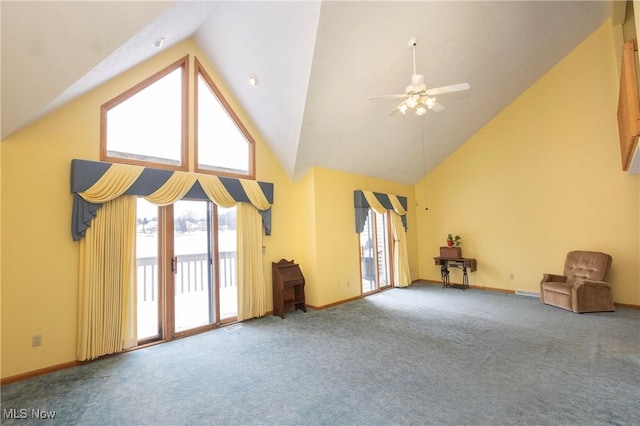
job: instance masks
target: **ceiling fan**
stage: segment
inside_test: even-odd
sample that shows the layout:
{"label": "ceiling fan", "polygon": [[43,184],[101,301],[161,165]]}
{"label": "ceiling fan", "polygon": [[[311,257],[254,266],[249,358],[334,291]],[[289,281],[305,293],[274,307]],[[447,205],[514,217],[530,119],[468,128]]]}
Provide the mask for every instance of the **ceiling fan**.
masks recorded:
{"label": "ceiling fan", "polygon": [[370,100],[394,99],[405,98],[402,102],[387,115],[391,115],[399,111],[404,114],[410,109],[414,110],[416,115],[420,116],[431,110],[438,112],[444,110],[444,106],[437,102],[435,96],[442,94],[468,90],[470,87],[468,83],[461,83],[429,89],[428,90],[424,82],[424,75],[418,75],[416,71],[416,62],[415,55],[416,39],[412,38],[407,45],[412,48],[413,58],[413,73],[411,76],[411,84],[405,88],[405,93],[401,94],[378,96],[371,97]]}

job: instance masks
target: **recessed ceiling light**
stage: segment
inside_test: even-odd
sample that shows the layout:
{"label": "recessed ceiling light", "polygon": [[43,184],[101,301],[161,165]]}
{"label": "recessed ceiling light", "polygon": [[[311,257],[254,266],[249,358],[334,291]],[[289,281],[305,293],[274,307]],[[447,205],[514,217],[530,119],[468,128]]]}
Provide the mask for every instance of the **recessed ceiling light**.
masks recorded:
{"label": "recessed ceiling light", "polygon": [[152,46],[158,49],[162,48],[163,45],[165,40],[165,37],[161,37],[152,43]]}
{"label": "recessed ceiling light", "polygon": [[257,77],[258,76],[252,75],[251,74],[248,78],[249,84],[254,87],[256,87],[259,85],[259,81]]}

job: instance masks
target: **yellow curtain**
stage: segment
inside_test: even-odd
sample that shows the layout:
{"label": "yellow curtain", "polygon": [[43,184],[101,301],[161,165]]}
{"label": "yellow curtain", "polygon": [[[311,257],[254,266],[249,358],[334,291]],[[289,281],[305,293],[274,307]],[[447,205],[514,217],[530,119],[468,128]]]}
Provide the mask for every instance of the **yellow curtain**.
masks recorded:
{"label": "yellow curtain", "polygon": [[362,190],[363,194],[369,205],[374,211],[380,214],[381,214],[385,213],[387,209],[384,207],[371,191],[366,191]]}
{"label": "yellow curtain", "polygon": [[266,291],[266,282],[264,274],[262,254],[262,222],[261,215],[255,207],[248,203],[238,203],[237,208],[237,249],[238,317],[239,321],[265,315],[267,306]]}
{"label": "yellow curtain", "polygon": [[104,203],[99,214],[80,243],[79,293],[78,314],[77,359],[83,361],[118,352],[137,343],[135,310],[136,266],[136,196],[121,196],[111,201]]}
{"label": "yellow curtain", "polygon": [[388,194],[389,199],[393,207],[393,209],[397,214],[401,216],[406,214],[407,212],[405,208],[403,207],[398,198],[396,195]]}
{"label": "yellow curtain", "polygon": [[253,206],[259,210],[267,210],[270,206],[270,205],[264,194],[257,181],[251,180],[240,179],[240,183],[251,202]]}
{"label": "yellow curtain", "polygon": [[405,229],[404,228],[401,220],[401,216],[394,212],[390,213],[391,219],[392,231],[394,239],[394,243],[393,247],[394,253],[394,282],[396,287],[405,287],[410,285],[411,283],[410,269],[408,259],[408,253]]}
{"label": "yellow curtain", "polygon": [[230,207],[235,206],[236,202],[217,176],[211,175],[203,175],[198,175],[198,180],[205,193],[210,200],[219,206],[226,207]]}
{"label": "yellow curtain", "polygon": [[162,206],[172,204],[178,200],[182,199],[198,178],[198,174],[179,171],[175,171],[170,177],[160,188],[153,193],[143,197],[150,202]]}
{"label": "yellow curtain", "polygon": [[[137,181],[145,167],[117,164],[111,165],[104,175],[90,188],[78,194],[86,201],[102,204],[100,212],[87,230],[85,238],[80,240],[79,294],[78,315],[77,360],[86,360],[117,352],[137,344],[136,303],[136,196],[122,195]],[[157,205],[169,205],[184,197],[197,180],[210,200],[218,205],[228,207],[238,204],[238,318],[241,320],[265,315],[267,300],[262,255],[262,218],[257,209],[266,210],[271,207],[258,183],[254,181],[239,179],[251,203],[239,203],[233,198],[217,176],[178,171],[173,173],[167,181],[158,190],[144,198]]]}
{"label": "yellow curtain", "polygon": [[102,177],[93,185],[85,191],[78,194],[85,200],[94,203],[101,203],[115,199],[121,195],[133,184],[143,171],[145,167],[119,164],[112,164]]}

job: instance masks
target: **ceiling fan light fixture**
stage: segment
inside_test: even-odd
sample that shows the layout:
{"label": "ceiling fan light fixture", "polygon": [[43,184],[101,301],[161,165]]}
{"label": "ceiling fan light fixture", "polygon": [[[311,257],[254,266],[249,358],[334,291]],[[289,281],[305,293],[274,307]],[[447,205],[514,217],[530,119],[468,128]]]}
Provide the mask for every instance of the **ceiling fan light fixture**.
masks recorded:
{"label": "ceiling fan light fixture", "polygon": [[415,54],[416,46],[416,39],[412,37],[407,46],[412,49],[413,63],[413,72],[411,75],[411,84],[405,88],[405,92],[401,94],[371,97],[370,100],[374,100],[386,98],[392,99],[403,98],[404,100],[387,115],[400,111],[405,116],[408,109],[412,109],[415,114],[419,116],[423,115],[430,110],[437,112],[443,111],[445,107],[437,102],[435,97],[431,97],[431,95],[437,95],[468,90],[470,87],[468,83],[460,83],[451,85],[428,89],[424,81],[424,75],[416,72],[416,58]]}
{"label": "ceiling fan light fixture", "polygon": [[411,108],[416,108],[416,107],[418,104],[418,96],[414,95],[408,98],[406,102],[407,106]]}

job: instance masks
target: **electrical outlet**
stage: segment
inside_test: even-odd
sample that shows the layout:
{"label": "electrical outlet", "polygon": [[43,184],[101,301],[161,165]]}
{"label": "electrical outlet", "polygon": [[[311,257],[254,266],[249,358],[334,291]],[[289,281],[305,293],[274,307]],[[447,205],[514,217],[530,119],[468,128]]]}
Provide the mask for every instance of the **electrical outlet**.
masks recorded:
{"label": "electrical outlet", "polygon": [[514,280],[514,274],[512,273],[509,274],[509,279],[512,280]]}
{"label": "electrical outlet", "polygon": [[32,336],[32,347],[42,346],[42,336],[40,335],[36,335]]}

